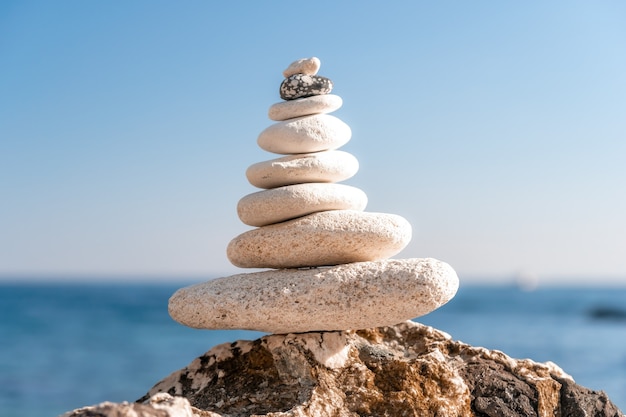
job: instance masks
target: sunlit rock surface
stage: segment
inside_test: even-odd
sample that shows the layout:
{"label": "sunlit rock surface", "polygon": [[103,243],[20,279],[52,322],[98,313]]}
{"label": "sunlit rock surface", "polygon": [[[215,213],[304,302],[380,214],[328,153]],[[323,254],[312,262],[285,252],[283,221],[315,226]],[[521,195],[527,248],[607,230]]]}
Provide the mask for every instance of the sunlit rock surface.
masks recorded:
{"label": "sunlit rock surface", "polygon": [[254,341],[242,341],[217,346],[185,367],[156,384],[139,402],[144,402],[160,392],[187,398],[198,416],[435,416],[624,416],[603,392],[589,390],[576,384],[569,375],[554,364],[514,359],[501,352],[471,346],[451,339],[449,335],[427,326],[408,321],[395,326],[344,332],[320,332],[266,336]]}

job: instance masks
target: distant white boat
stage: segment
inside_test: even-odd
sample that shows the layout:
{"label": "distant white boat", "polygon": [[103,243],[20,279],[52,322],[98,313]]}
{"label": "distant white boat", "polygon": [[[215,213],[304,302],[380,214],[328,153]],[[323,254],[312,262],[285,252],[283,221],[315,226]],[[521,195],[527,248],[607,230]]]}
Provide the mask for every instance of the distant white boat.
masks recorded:
{"label": "distant white boat", "polygon": [[516,286],[520,289],[524,291],[533,291],[537,289],[539,285],[539,279],[538,275],[528,271],[521,271],[516,274],[514,278],[514,282]]}

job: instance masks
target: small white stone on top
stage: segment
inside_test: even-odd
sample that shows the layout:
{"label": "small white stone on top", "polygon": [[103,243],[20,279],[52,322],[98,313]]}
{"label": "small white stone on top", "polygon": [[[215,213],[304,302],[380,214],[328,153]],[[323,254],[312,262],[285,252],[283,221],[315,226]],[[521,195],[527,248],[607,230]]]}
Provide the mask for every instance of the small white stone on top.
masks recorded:
{"label": "small white stone on top", "polygon": [[309,58],[305,58],[297,60],[291,63],[283,72],[283,76],[287,78],[292,75],[297,74],[315,75],[319,70],[321,64],[320,60],[316,57]]}

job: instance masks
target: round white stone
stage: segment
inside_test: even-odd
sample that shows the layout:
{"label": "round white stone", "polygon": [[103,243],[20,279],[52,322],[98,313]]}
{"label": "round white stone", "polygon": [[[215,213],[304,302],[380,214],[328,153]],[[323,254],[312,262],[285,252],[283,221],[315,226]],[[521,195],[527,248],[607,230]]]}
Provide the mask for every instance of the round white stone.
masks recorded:
{"label": "round white stone", "polygon": [[274,270],[235,275],[206,282],[178,290],[169,300],[169,313],[174,320],[187,326],[204,329],[241,329],[275,333],[345,330],[353,330],[383,326],[390,326],[429,313],[452,299],[456,293],[459,283],[456,273],[448,264],[431,258],[422,259],[413,258],[346,264],[327,268]]}
{"label": "round white stone", "polygon": [[309,58],[305,58],[297,60],[291,63],[283,72],[283,76],[287,78],[292,75],[297,74],[315,75],[319,70],[321,64],[320,60],[316,57]]}
{"label": "round white stone", "polygon": [[347,143],[351,137],[351,130],[348,125],[336,117],[325,114],[318,114],[309,116],[300,117],[272,124],[261,133],[257,140],[258,145],[266,151],[281,154],[297,154],[315,152],[336,149]]}
{"label": "round white stone", "polygon": [[240,200],[237,206],[238,216],[243,223],[252,226],[265,226],[317,212],[332,210],[352,210],[363,211],[367,204],[367,195],[361,190],[352,186],[330,183],[308,183],[306,184],[297,184],[261,191],[247,195]]}
{"label": "round white stone", "polygon": [[372,213],[350,210],[334,210],[314,213],[303,217],[247,231],[234,238],[227,247],[227,257],[236,266],[246,268],[293,268],[321,266],[386,259],[400,252],[410,242],[412,230],[408,221],[398,215],[382,213]]}
{"label": "round white stone", "polygon": [[268,115],[271,120],[280,121],[303,116],[324,113],[330,113],[338,109],[342,106],[343,102],[340,96],[331,94],[320,95],[279,102],[274,104],[269,108]]}
{"label": "round white stone", "polygon": [[267,161],[260,162],[252,165],[246,170],[246,176],[249,182],[256,187],[268,189],[287,185],[303,183],[339,182],[350,178],[356,174],[359,168],[358,160],[352,154],[337,150],[331,150],[314,153],[291,155]]}

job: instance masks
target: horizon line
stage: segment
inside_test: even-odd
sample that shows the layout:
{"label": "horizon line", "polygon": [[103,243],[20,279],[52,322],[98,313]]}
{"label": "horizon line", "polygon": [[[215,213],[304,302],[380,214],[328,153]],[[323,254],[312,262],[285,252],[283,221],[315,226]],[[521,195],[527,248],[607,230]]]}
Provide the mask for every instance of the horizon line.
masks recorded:
{"label": "horizon line", "polygon": [[[241,274],[264,271],[263,269],[251,269],[244,272],[224,273],[133,273],[87,273],[32,273],[20,272],[12,273],[0,272],[0,284],[71,284],[125,284],[181,284],[202,282],[224,277]],[[513,286],[530,289],[541,287],[626,287],[626,276],[618,275],[576,275],[556,274],[543,277],[537,277],[529,282],[512,273],[506,274],[467,274],[457,273],[461,285]]]}

